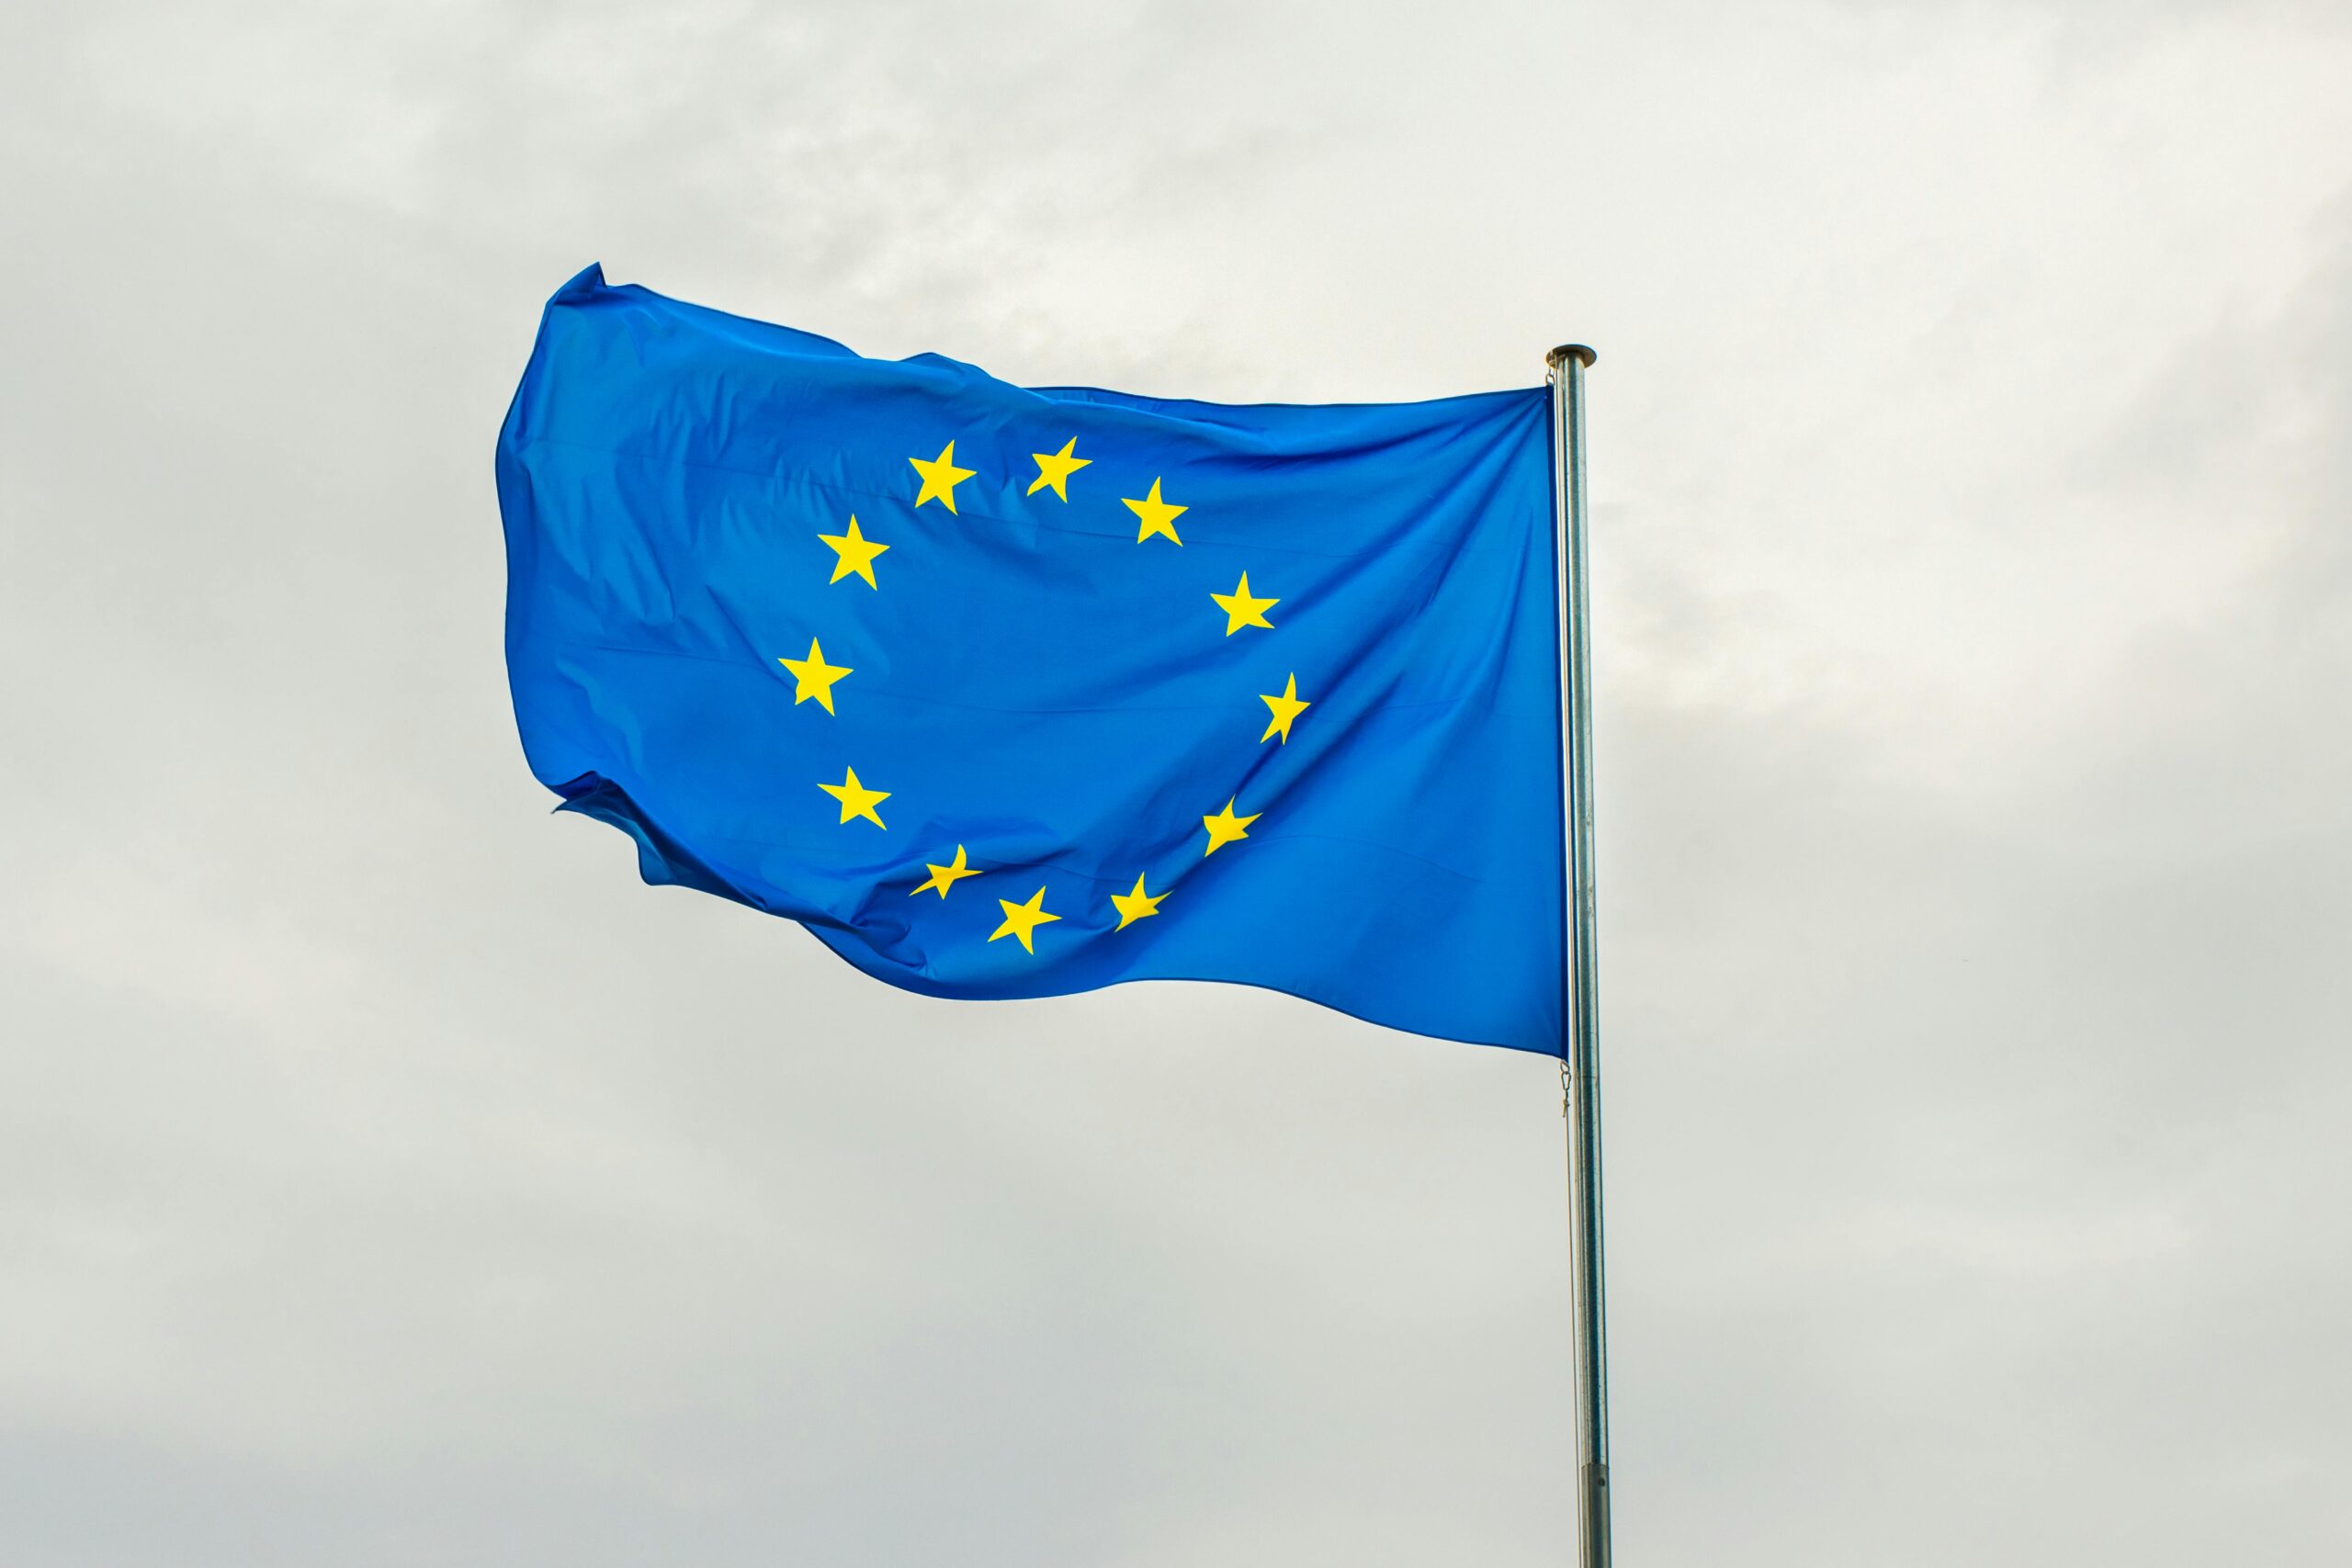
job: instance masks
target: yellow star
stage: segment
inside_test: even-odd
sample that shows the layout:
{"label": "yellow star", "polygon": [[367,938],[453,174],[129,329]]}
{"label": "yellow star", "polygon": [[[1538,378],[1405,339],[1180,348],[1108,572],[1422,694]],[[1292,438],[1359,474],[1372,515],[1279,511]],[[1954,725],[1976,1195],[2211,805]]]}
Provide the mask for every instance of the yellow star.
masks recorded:
{"label": "yellow star", "polygon": [[846,825],[854,818],[863,817],[879,828],[888,828],[873,808],[892,793],[868,789],[862,784],[853,768],[845,770],[845,782],[839,785],[820,784],[817,787],[836,797],[841,806],[840,824]]}
{"label": "yellow star", "polygon": [[1209,835],[1209,841],[1204,858],[1224,843],[1246,839],[1249,825],[1258,819],[1261,814],[1237,818],[1233,812],[1234,799],[1229,799],[1227,805],[1218,814],[1204,817],[1202,821]]}
{"label": "yellow star", "polygon": [[980,874],[978,870],[967,867],[965,845],[958,844],[952,865],[943,865],[926,863],[930,879],[910,891],[916,896],[924,891],[935,890],[944,901],[954,883],[962,878]]}
{"label": "yellow star", "polygon": [[991,942],[1009,934],[1016,936],[1024,949],[1034,954],[1032,933],[1037,925],[1058,920],[1061,917],[1045,911],[1041,905],[1046,889],[1042,886],[1029,900],[1020,905],[1001,897],[998,900],[1004,915],[1003,920],[988,940]]}
{"label": "yellow star", "polygon": [[922,482],[915,506],[919,507],[935,498],[943,501],[951,514],[956,512],[955,486],[972,476],[975,470],[956,467],[954,462],[954,443],[951,439],[937,458],[928,461],[911,457],[908,459],[922,476]]}
{"label": "yellow star", "polygon": [[1148,497],[1142,500],[1123,499],[1123,503],[1138,516],[1140,523],[1137,543],[1141,543],[1155,534],[1160,534],[1181,546],[1182,541],[1173,526],[1173,520],[1190,508],[1163,502],[1161,495],[1161,479],[1155,478]]}
{"label": "yellow star", "polygon": [[1147,894],[1144,876],[1139,874],[1133,891],[1126,895],[1113,895],[1112,900],[1120,916],[1118,929],[1123,930],[1134,920],[1157,915],[1158,906],[1168,895],[1150,896]]}
{"label": "yellow star", "polygon": [[1261,694],[1261,700],[1268,705],[1272,713],[1270,722],[1261,738],[1261,743],[1278,733],[1286,745],[1293,721],[1313,704],[1296,698],[1295,673],[1289,677],[1284,694],[1281,695]]}
{"label": "yellow star", "polygon": [[878,588],[872,568],[874,559],[893,547],[867,540],[861,533],[857,520],[854,514],[850,519],[846,534],[842,536],[820,536],[820,540],[833,549],[838,558],[829,582],[837,582],[854,572],[873,587]]}
{"label": "yellow star", "polygon": [[830,715],[835,712],[831,687],[842,678],[854,671],[850,668],[831,666],[825,661],[818,640],[813,636],[808,656],[803,661],[779,658],[779,662],[796,676],[795,705],[813,696]]}
{"label": "yellow star", "polygon": [[1247,625],[1271,629],[1271,623],[1265,619],[1263,612],[1282,601],[1273,598],[1259,599],[1251,596],[1246,571],[1241,576],[1238,587],[1231,595],[1211,594],[1212,600],[1227,613],[1227,637]]}
{"label": "yellow star", "polygon": [[1033,458],[1039,468],[1038,476],[1027,489],[1026,494],[1032,495],[1049,485],[1056,494],[1067,503],[1066,481],[1078,469],[1091,464],[1091,460],[1073,457],[1075,441],[1072,437],[1057,454],[1032,453]]}

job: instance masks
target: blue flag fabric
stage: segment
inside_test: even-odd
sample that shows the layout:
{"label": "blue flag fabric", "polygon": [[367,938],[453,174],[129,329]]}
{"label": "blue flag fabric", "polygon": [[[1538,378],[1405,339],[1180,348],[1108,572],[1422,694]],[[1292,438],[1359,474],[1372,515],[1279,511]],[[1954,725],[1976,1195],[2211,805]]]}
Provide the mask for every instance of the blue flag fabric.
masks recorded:
{"label": "blue flag fabric", "polygon": [[508,553],[507,656],[517,724],[531,768],[566,804],[631,835],[645,880],[701,888],[800,922],[855,967],[904,988],[944,998],[1036,998],[1148,978],[1263,986],[1419,1034],[1558,1055],[1563,1032],[1563,812],[1546,395],[1538,389],[1386,406],[1227,406],[1074,389],[1022,389],[946,357],[873,361],[827,339],[608,285],[592,266],[554,295],[500,438],[495,465]]}

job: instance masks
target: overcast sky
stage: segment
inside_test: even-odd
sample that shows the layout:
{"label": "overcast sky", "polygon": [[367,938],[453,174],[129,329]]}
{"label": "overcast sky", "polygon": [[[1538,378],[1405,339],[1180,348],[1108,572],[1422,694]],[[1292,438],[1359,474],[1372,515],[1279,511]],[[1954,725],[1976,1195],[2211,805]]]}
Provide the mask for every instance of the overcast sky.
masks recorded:
{"label": "overcast sky", "polygon": [[1243,400],[1409,398],[1536,383],[1552,343],[1589,341],[1617,1550],[1642,1564],[2339,1564],[2352,1550],[2352,12],[2324,4],[1297,6],[30,3],[0,7],[0,1533],[14,1565],[1081,1563],[1138,1568],[1560,1563],[1574,1530],[1566,1210],[1555,1070],[1541,1057],[1417,1040],[1244,989],[1154,985],[1031,1005],[931,1002],[865,980],[797,929],[710,897],[641,886],[623,838],[546,809],[506,706],[492,444],[546,295],[580,266],[894,356],[936,349],[1016,380]]}

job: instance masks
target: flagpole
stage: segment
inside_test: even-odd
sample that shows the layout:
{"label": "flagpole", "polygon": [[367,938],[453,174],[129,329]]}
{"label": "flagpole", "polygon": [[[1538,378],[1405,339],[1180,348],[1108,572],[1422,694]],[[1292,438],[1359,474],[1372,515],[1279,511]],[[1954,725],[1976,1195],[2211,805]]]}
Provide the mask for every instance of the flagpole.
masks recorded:
{"label": "flagpole", "polygon": [[1566,1122],[1577,1416],[1579,1568],[1609,1568],[1611,1557],[1601,1158],[1593,834],[1584,377],[1598,356],[1588,345],[1565,344],[1546,355],[1551,395],[1554,516],[1561,679],[1563,770],[1565,801],[1563,1114]]}

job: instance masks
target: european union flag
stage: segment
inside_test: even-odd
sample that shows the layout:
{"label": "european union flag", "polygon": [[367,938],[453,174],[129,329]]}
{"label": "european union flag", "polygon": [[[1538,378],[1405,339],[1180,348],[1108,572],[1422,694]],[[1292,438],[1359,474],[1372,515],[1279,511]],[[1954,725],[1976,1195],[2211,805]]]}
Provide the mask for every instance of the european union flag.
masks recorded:
{"label": "european union flag", "polygon": [[1260,985],[1421,1034],[1558,1055],[1563,1027],[1561,736],[1546,393],[1533,389],[1397,405],[1232,406],[1070,388],[1023,389],[939,355],[876,362],[826,339],[606,284],[592,266],[551,299],[496,452],[510,572],[506,646],[516,718],[530,767],[566,804],[632,836],[646,880],[697,887],[800,922],[853,965],[900,987],[953,998],[1040,997],[1149,978]]}

